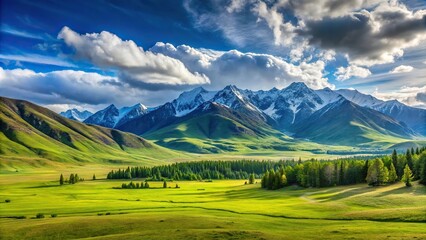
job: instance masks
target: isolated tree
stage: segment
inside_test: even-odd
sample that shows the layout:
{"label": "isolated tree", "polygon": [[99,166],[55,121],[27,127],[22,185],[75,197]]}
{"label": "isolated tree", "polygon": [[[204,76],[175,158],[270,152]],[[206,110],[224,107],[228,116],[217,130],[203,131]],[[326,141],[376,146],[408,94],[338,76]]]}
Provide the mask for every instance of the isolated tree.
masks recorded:
{"label": "isolated tree", "polygon": [[254,184],[255,180],[255,176],[253,172],[251,175],[250,173],[249,180],[249,184]]}
{"label": "isolated tree", "polygon": [[389,183],[393,183],[397,181],[398,177],[396,171],[396,170],[393,163],[391,163],[389,171],[389,175],[388,180]]}
{"label": "isolated tree", "polygon": [[405,166],[403,175],[402,180],[405,184],[408,187],[412,186],[411,182],[412,178],[412,173],[407,163],[406,166]]}
{"label": "isolated tree", "polygon": [[76,175],[75,173],[74,178],[74,183],[77,183],[80,179],[77,173]]}
{"label": "isolated tree", "polygon": [[60,185],[63,185],[64,183],[64,178],[62,173],[60,176],[60,180],[59,181]]}
{"label": "isolated tree", "polygon": [[71,173],[69,178],[69,182],[70,184],[74,184],[75,183],[75,179],[74,174]]}
{"label": "isolated tree", "polygon": [[167,182],[165,181],[163,181],[163,188],[167,188]]}
{"label": "isolated tree", "polygon": [[96,180],[96,177],[94,173],[92,179],[92,180]]}

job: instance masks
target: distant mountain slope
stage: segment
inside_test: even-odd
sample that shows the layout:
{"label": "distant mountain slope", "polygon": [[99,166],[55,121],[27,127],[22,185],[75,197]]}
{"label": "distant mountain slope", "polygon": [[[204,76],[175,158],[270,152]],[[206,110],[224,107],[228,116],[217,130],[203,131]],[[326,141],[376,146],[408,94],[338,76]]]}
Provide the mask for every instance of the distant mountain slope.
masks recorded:
{"label": "distant mountain slope", "polygon": [[29,157],[25,161],[33,161],[30,159],[47,159],[62,162],[68,162],[72,163],[79,162],[102,162],[107,163],[122,162],[128,162],[140,160],[148,160],[153,161],[155,155],[159,159],[173,156],[173,152],[155,145],[135,135],[97,126],[89,126],[76,121],[72,121],[53,112],[47,109],[25,101],[11,99],[0,97],[0,159],[7,159],[1,165],[8,164],[9,159]]}
{"label": "distant mountain slope", "polygon": [[66,111],[60,113],[60,115],[72,120],[80,121],[81,122],[83,121],[92,115],[93,113],[86,110],[82,111],[80,111],[74,108],[75,109],[70,109]]}
{"label": "distant mountain slope", "polygon": [[[157,130],[144,134],[145,137],[152,140],[161,145],[169,148],[200,153],[214,153],[228,151],[239,151],[239,148],[261,148],[263,147],[280,149],[285,149],[285,142],[282,140],[287,138],[281,133],[271,128],[267,123],[267,118],[260,113],[249,108],[242,106],[238,111],[216,102],[206,102],[189,114],[180,118],[175,118],[173,123]],[[262,143],[262,140],[267,142]]]}
{"label": "distant mountain slope", "polygon": [[372,96],[361,93],[356,90],[343,89],[335,91],[340,94],[349,100],[361,106],[367,107],[376,110],[404,123],[411,128],[422,135],[426,136],[426,109],[414,108],[403,104],[396,100],[384,101],[377,99]]}
{"label": "distant mountain slope", "polygon": [[136,118],[145,114],[148,112],[148,109],[140,103],[130,107],[124,107],[119,109],[114,106],[116,105],[111,104],[106,108],[99,111],[95,113],[86,119],[85,118],[84,123],[93,124],[105,127],[111,128],[115,128],[129,121],[134,118]]}
{"label": "distant mountain slope", "polygon": [[306,138],[313,141],[323,143],[339,145],[348,145],[350,146],[362,144],[370,144],[374,142],[381,142],[390,143],[396,141],[403,141],[410,138],[414,135],[413,131],[392,118],[377,111],[357,105],[341,96],[341,99],[335,102],[329,104],[317,111],[305,120],[297,124],[294,129],[296,133],[295,136],[301,138]]}

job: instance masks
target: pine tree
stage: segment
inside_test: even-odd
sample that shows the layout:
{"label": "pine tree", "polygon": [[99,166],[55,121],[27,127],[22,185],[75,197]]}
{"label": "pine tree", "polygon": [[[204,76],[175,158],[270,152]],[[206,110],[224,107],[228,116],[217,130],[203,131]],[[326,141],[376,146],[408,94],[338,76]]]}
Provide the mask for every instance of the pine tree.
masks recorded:
{"label": "pine tree", "polygon": [[407,163],[404,169],[404,173],[402,179],[402,180],[408,188],[409,187],[412,185],[411,182],[412,178],[412,174],[411,170],[408,165]]}
{"label": "pine tree", "polygon": [[413,161],[411,153],[407,148],[406,156],[406,160],[408,165],[410,169],[413,169]]}
{"label": "pine tree", "polygon": [[393,183],[397,181],[398,177],[396,173],[396,170],[393,163],[391,163],[389,171],[389,180],[388,178],[389,183]]}
{"label": "pine tree", "polygon": [[163,188],[167,188],[167,182],[165,181],[163,181]]}
{"label": "pine tree", "polygon": [[421,153],[421,154],[419,158],[419,171],[420,183],[426,185],[426,153]]}
{"label": "pine tree", "polygon": [[148,182],[145,182],[144,187],[145,188],[149,188],[150,187]]}
{"label": "pine tree", "polygon": [[62,173],[60,176],[60,180],[59,181],[60,185],[63,185],[64,183],[64,178]]}
{"label": "pine tree", "polygon": [[96,177],[94,173],[92,179],[92,180],[96,180]]}
{"label": "pine tree", "polygon": [[262,178],[261,185],[262,188],[268,188],[269,184],[269,171],[267,170],[263,176]]}
{"label": "pine tree", "polygon": [[396,150],[394,149],[392,153],[391,160],[392,158],[392,162],[395,168],[398,166],[398,156]]}
{"label": "pine tree", "polygon": [[254,184],[255,180],[255,177],[253,172],[251,175],[250,173],[249,180],[249,184]]}
{"label": "pine tree", "polygon": [[69,181],[70,184],[74,184],[75,182],[74,174],[70,174]]}

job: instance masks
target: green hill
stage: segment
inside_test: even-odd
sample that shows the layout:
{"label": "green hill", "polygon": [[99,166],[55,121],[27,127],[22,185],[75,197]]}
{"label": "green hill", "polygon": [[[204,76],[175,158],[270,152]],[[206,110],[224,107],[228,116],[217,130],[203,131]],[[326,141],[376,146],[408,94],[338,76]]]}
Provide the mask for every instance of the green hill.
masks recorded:
{"label": "green hill", "polygon": [[111,163],[124,164],[134,162],[154,163],[161,160],[172,158],[176,156],[174,152],[156,145],[138,136],[112,129],[96,126],[86,125],[79,122],[67,119],[47,109],[28,102],[0,97],[0,152],[1,166],[11,168],[24,164],[37,166],[42,165],[65,163],[80,164],[99,163],[106,164]]}
{"label": "green hill", "polygon": [[308,138],[313,141],[326,144],[354,146],[369,147],[388,147],[396,143],[404,142],[412,138],[414,134],[410,129],[393,119],[379,112],[367,108],[361,107],[347,100],[341,100],[331,104],[316,112],[307,119],[296,125],[295,129],[296,137],[304,138]]}
{"label": "green hill", "polygon": [[[244,109],[236,111],[216,103],[206,103],[197,110],[182,118],[177,122],[173,124],[145,134],[143,136],[154,141],[158,144],[169,148],[179,150],[196,153],[211,153],[234,152],[243,153],[269,151],[282,151],[299,149],[300,145],[297,141],[274,129],[267,124],[268,119],[258,113]],[[304,147],[313,149],[319,145],[307,143]]]}

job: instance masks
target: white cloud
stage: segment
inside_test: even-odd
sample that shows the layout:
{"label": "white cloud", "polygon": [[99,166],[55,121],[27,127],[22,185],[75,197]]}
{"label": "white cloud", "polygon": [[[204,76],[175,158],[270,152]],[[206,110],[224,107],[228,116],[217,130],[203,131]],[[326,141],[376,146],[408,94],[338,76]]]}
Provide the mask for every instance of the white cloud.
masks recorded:
{"label": "white cloud", "polygon": [[8,34],[25,38],[40,40],[43,40],[50,37],[47,35],[43,36],[38,34],[32,33],[18,29],[17,29],[6,24],[1,24],[0,29],[1,32]]}
{"label": "white cloud", "polygon": [[403,65],[399,65],[401,66],[396,67],[392,70],[389,72],[393,74],[404,73],[411,72],[414,68],[411,66]]}
{"label": "white cloud", "polygon": [[279,57],[267,54],[245,53],[234,50],[223,52],[201,49],[197,49],[183,45],[175,47],[171,44],[157,43],[150,51],[163,54],[180,60],[192,71],[196,71],[206,74],[211,80],[211,87],[217,89],[221,88],[229,84],[234,84],[242,88],[257,89],[269,89],[273,87],[283,87],[294,81],[303,81],[309,86],[316,89],[320,88],[329,87],[333,88],[334,86],[329,84],[323,73],[326,62],[320,60],[313,62],[302,62],[299,64],[290,63]]}
{"label": "white cloud", "polygon": [[117,69],[120,78],[136,88],[157,90],[167,88],[206,84],[210,83],[210,80],[203,74],[196,72],[190,72],[181,61],[161,54],[157,54],[150,51],[146,51],[131,40],[124,41],[114,34],[104,31],[100,33],[85,34],[81,35],[65,26],[58,35],[58,39],[63,39],[65,43],[75,49],[77,57],[87,60],[100,67]]}
{"label": "white cloud", "polygon": [[369,69],[353,65],[351,65],[347,67],[341,67],[337,68],[337,70],[334,75],[335,75],[337,80],[339,81],[343,81],[349,79],[353,77],[365,78],[371,75],[371,73]]}
{"label": "white cloud", "polygon": [[376,89],[376,90],[373,94],[373,96],[383,100],[393,100],[395,99],[410,106],[422,108],[426,108],[426,86],[420,87],[409,87],[405,86],[395,91],[389,92],[383,92],[383,93]]}
{"label": "white cloud", "polygon": [[76,66],[75,65],[64,60],[56,57],[51,57],[42,55],[34,54],[15,55],[9,54],[0,54],[0,59],[17,61],[35,63],[40,64],[57,66],[66,67],[70,67],[75,68]]}
{"label": "white cloud", "polygon": [[133,98],[137,96],[137,92],[122,85],[116,77],[104,76],[97,73],[69,70],[46,72],[48,73],[38,73],[28,69],[4,69],[0,67],[0,95],[15,98],[25,99],[45,104],[60,104],[69,103],[80,104],[84,103],[91,104],[103,104],[113,102],[134,102]]}

